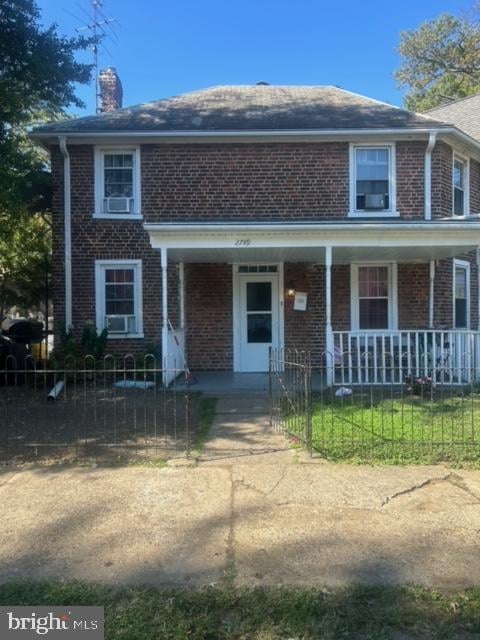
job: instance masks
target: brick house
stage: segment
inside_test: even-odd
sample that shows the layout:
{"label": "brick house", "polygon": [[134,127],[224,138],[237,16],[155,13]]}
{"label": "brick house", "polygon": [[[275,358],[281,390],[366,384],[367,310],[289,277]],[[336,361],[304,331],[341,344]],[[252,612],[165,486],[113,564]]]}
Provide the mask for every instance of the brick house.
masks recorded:
{"label": "brick house", "polygon": [[103,74],[103,114],[36,127],[31,137],[50,148],[54,181],[54,320],[80,330],[85,322],[94,321],[99,329],[108,326],[111,352],[143,354],[150,344],[175,357],[170,322],[194,370],[267,371],[269,346],[311,350],[314,366],[327,364],[330,383],[339,367],[351,383],[359,380],[362,361],[368,360],[373,382],[385,381],[385,362],[404,359],[419,371],[429,361],[448,363],[453,381],[462,379],[461,370],[480,366],[479,340],[480,142],[442,119],[412,113],[335,87],[241,86],[216,87],[130,108],[121,108],[121,84],[112,68]]}

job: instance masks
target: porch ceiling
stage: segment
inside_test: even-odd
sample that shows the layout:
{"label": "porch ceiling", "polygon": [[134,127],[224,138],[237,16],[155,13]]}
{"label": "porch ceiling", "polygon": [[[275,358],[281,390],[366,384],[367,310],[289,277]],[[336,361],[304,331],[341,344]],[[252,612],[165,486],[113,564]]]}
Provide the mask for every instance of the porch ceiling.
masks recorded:
{"label": "porch ceiling", "polygon": [[[325,247],[243,247],[235,248],[168,248],[168,262],[201,263],[240,263],[244,262],[255,263],[302,262],[324,264],[325,260]],[[353,262],[377,261],[406,263],[419,262],[426,262],[432,259],[437,260],[457,256],[467,251],[475,250],[477,245],[467,246],[463,245],[410,247],[388,246],[346,247],[334,247],[332,251],[332,258],[333,264],[349,264]]]}
{"label": "porch ceiling", "polygon": [[240,224],[236,225],[206,224],[177,225],[171,224],[144,224],[153,248],[166,249],[169,261],[182,262],[302,262],[325,263],[326,247],[332,247],[333,264],[347,264],[353,261],[369,261],[422,262],[457,256],[465,252],[477,249],[480,245],[480,221],[461,224],[454,221],[449,223],[433,221],[428,223],[360,223],[311,225],[303,224]]}

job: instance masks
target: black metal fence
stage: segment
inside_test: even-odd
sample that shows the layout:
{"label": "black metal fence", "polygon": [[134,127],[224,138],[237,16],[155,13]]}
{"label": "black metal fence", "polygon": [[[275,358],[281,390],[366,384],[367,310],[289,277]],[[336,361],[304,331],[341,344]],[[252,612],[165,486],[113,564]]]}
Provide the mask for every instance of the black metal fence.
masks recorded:
{"label": "black metal fence", "polygon": [[[91,356],[79,359],[68,358],[62,363],[51,362],[39,369],[31,356],[19,363],[9,355],[0,373],[0,463],[32,461],[63,461],[81,459],[116,461],[143,459],[166,459],[180,453],[189,453],[197,422],[198,397],[190,393],[184,369],[179,367],[169,357],[167,370],[154,356],[149,355],[140,360],[130,355],[120,358],[108,356],[99,361]],[[167,386],[162,383],[165,377],[172,382]]]}
{"label": "black metal fence", "polygon": [[[300,352],[272,350],[270,362],[271,406],[272,424],[302,442],[311,453],[335,460],[368,460],[382,462],[443,462],[480,464],[480,383],[480,371],[472,371],[471,366],[460,373],[460,379],[470,381],[460,384],[449,380],[433,366],[423,375],[417,375],[406,367],[398,367],[392,373],[392,363],[388,364],[388,371],[370,370],[361,371],[356,384],[348,384],[339,373],[339,367],[312,369],[309,354]],[[344,353],[340,363],[349,357]],[[380,377],[381,383],[373,382]]]}
{"label": "black metal fence", "polygon": [[310,354],[305,351],[270,348],[269,367],[270,422],[273,427],[289,436],[294,443],[299,442],[303,443],[310,452],[312,448],[312,402]]}

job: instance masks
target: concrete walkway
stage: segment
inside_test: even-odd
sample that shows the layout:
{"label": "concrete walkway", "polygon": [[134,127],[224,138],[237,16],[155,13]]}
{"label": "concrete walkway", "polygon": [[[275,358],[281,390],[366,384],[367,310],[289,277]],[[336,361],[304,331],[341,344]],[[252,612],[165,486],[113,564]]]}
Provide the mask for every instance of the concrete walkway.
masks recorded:
{"label": "concrete walkway", "polygon": [[390,584],[417,582],[443,589],[460,588],[480,584],[480,472],[430,467],[379,467],[334,465],[308,459],[286,448],[283,437],[269,433],[265,400],[253,394],[246,398],[221,398],[211,439],[199,461],[178,463],[164,468],[132,467],[104,468],[35,468],[0,473],[0,581],[24,579],[86,580],[111,584],[199,585],[212,584],[263,585],[280,584],[337,586],[355,582]]}
{"label": "concrete walkway", "polygon": [[[216,415],[210,431],[210,436],[200,458],[201,462],[214,461],[239,459],[251,456],[279,453],[285,453],[291,460],[292,453],[284,436],[280,433],[275,432],[269,425],[269,399],[265,393],[257,392],[250,392],[243,395],[233,394],[220,394],[216,406]],[[274,460],[279,460],[277,455]]]}

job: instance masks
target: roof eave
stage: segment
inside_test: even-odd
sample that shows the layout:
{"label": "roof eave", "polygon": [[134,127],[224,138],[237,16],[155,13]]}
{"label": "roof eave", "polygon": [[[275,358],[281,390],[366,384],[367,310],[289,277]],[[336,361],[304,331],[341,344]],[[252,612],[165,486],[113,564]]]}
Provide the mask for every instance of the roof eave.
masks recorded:
{"label": "roof eave", "polygon": [[234,131],[230,130],[206,131],[183,130],[161,131],[156,130],[148,131],[123,130],[113,131],[31,131],[30,136],[35,142],[52,144],[61,136],[67,137],[72,141],[103,141],[119,139],[135,139],[142,140],[178,142],[214,140],[218,141],[245,140],[243,141],[266,140],[302,139],[306,140],[317,139],[347,139],[352,140],[357,137],[394,136],[398,138],[408,137],[409,138],[427,136],[432,132],[436,132],[441,135],[452,135],[474,149],[480,154],[480,142],[463,131],[452,125],[440,125],[432,123],[432,126],[419,127],[361,128],[294,130],[250,130]]}
{"label": "roof eave", "polygon": [[31,131],[29,135],[33,139],[43,140],[60,136],[67,136],[73,138],[113,138],[117,137],[160,138],[232,138],[255,137],[261,138],[278,137],[318,137],[364,135],[427,135],[433,130],[449,132],[455,127],[445,127],[436,125],[429,127],[393,127],[369,128],[308,129],[226,130],[135,130],[97,131],[93,130],[81,131],[55,130]]}

